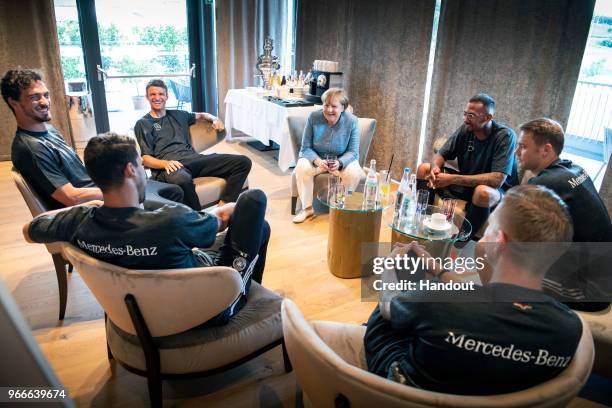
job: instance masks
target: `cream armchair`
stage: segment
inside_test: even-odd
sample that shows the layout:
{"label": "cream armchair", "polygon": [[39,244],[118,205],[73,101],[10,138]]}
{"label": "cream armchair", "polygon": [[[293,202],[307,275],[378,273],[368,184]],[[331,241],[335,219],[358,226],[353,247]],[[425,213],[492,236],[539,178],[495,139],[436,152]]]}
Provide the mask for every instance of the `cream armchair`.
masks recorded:
{"label": "cream armchair", "polygon": [[319,321],[308,323],[292,300],[284,299],[282,307],[283,332],[289,356],[304,394],[305,407],[309,401],[316,408],[335,407],[383,407],[387,408],[402,407],[520,407],[563,407],[576,395],[588,379],[593,362],[593,342],[588,325],[583,322],[583,333],[577,350],[571,363],[558,377],[526,390],[501,395],[485,396],[461,396],[428,391],[400,384],[378,376],[367,371],[363,341],[366,328],[362,326]]}
{"label": "cream armchair", "polygon": [[[45,245],[52,257],[57,278],[59,293],[59,321],[64,319],[67,302],[67,274],[66,269],[68,266],[68,272],[72,272],[72,266],[62,256],[60,243],[50,243]],[[33,218],[49,210],[42,199],[22,176],[14,166],[11,170],[11,176],[16,186],[20,192],[30,211]]]}
{"label": "cream armchair", "polygon": [[593,336],[595,352],[595,359],[593,369],[594,374],[595,373],[612,379],[612,305],[605,309],[597,312],[589,312],[579,311],[577,312],[581,317],[589,326]]}
{"label": "cream armchair", "polygon": [[[363,168],[376,128],[376,120],[368,118],[359,118],[358,121],[360,132],[359,165]],[[302,142],[303,133],[306,121],[306,117],[290,116],[288,120],[289,131],[295,151],[299,152]],[[295,171],[292,172],[291,197],[291,214],[297,214],[299,202],[298,198],[297,181]],[[326,185],[330,173],[324,173],[315,177],[314,184],[315,193],[324,186]]]}
{"label": "cream armchair", "polygon": [[215,374],[241,364],[277,346],[282,345],[286,372],[292,371],[285,353],[280,313],[281,297],[252,281],[246,305],[225,326],[201,327],[202,323],[212,318],[230,306],[242,291],[242,281],[238,272],[228,267],[210,267],[168,270],[129,270],[94,259],[72,245],[64,244],[64,254],[73,264],[106,313],[106,333],[109,358],[113,358],[130,371],[147,377],[151,406],[162,407],[162,379],[170,379]]}

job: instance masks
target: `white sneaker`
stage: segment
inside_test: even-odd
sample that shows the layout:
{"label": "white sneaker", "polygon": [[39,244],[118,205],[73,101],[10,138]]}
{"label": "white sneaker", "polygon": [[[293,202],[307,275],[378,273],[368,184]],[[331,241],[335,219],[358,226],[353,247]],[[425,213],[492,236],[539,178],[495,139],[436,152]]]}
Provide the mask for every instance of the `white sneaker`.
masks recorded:
{"label": "white sneaker", "polygon": [[314,211],[312,207],[311,208],[303,210],[300,211],[293,219],[293,223],[301,223],[303,222],[314,215]]}

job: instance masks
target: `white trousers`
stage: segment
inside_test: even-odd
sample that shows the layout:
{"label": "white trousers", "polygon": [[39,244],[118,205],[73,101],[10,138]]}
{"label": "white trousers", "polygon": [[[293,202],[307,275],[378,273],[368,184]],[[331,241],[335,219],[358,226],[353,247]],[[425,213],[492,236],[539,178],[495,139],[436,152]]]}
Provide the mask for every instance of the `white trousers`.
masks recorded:
{"label": "white trousers", "polygon": [[[300,158],[297,163],[295,170],[298,193],[303,209],[307,208],[312,206],[313,202],[314,177],[323,172],[319,167],[313,166],[309,160],[305,158]],[[343,170],[334,172],[334,175],[340,176],[343,185],[350,190],[355,190],[361,180],[365,178],[365,173],[357,161],[353,161]]]}

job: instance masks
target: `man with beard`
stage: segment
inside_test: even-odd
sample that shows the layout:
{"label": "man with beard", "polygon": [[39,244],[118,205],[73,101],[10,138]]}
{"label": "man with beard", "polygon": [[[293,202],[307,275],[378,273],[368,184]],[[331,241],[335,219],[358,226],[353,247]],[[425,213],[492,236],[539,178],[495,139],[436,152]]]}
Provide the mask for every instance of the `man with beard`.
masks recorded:
{"label": "man with beard", "polygon": [[[28,70],[9,70],[2,79],[1,88],[3,98],[15,116],[18,128],[12,144],[11,159],[17,169],[40,196],[48,208],[60,208],[102,198],[102,192],[92,181],[79,157],[71,147],[67,145],[58,130],[46,123],[52,119],[49,91],[36,71]],[[174,185],[154,181],[150,181],[146,184],[148,201],[144,203],[147,208],[157,208],[172,202],[182,202],[183,197],[182,190]]]}
{"label": "man with beard", "polygon": [[[516,136],[512,129],[493,120],[495,109],[495,101],[488,95],[480,93],[470,98],[463,112],[463,124],[448,139],[433,159],[432,163],[422,163],[417,169],[418,189],[430,187],[443,198],[454,198],[467,201],[466,216],[472,226],[472,236],[478,232],[489,216],[491,209],[499,203],[505,191],[518,183],[516,163],[513,155],[516,145]],[[458,172],[444,166],[445,162],[454,159],[458,161]],[[434,191],[430,191],[430,199],[433,200]]]}

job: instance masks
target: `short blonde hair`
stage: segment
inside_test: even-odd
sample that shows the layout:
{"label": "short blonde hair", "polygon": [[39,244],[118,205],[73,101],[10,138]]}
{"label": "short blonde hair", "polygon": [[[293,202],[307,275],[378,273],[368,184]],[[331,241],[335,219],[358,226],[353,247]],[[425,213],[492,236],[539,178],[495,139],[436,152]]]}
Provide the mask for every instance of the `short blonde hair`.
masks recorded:
{"label": "short blonde hair", "polygon": [[500,228],[508,237],[508,243],[504,246],[510,258],[514,264],[525,269],[535,276],[541,276],[569,249],[573,235],[573,225],[567,206],[555,192],[541,185],[520,185],[512,188],[506,192],[496,212],[497,221]]}
{"label": "short blonde hair", "polygon": [[347,109],[349,102],[348,97],[344,90],[340,88],[330,88],[322,94],[321,99],[324,105],[329,100],[333,100],[337,99],[343,105],[344,109]]}

